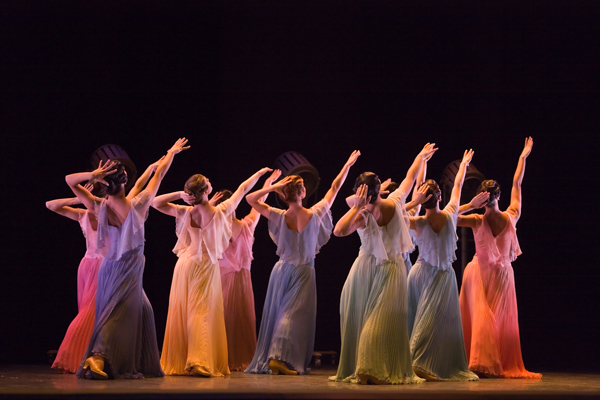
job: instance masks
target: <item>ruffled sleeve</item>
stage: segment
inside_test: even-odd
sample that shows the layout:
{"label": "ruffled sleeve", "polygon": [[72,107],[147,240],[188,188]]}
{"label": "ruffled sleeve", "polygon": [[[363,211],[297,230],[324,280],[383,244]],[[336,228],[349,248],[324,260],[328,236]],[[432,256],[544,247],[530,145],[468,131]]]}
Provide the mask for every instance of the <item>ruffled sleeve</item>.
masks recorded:
{"label": "ruffled sleeve", "polygon": [[[211,222],[206,227],[202,229],[201,236],[205,244],[206,249],[212,263],[217,263],[220,258],[229,245],[232,234],[232,217],[231,213],[233,210],[231,202],[226,201],[216,206],[217,210]],[[199,253],[201,253],[201,248],[199,248]]]}
{"label": "ruffled sleeve", "polygon": [[371,213],[368,210],[364,209],[360,211],[366,221],[366,227],[357,231],[361,239],[360,253],[372,255],[376,258],[376,265],[380,264],[388,259],[386,248],[384,243],[381,230]]}
{"label": "ruffled sleeve", "polygon": [[280,209],[272,207],[270,209],[270,214],[268,220],[268,228],[270,237],[278,248],[279,250],[279,244],[286,242],[282,236],[284,234],[284,230],[282,228],[282,223],[285,224],[285,210]]}
{"label": "ruffled sleeve", "polygon": [[507,213],[509,220],[510,227],[508,228],[511,230],[510,235],[511,233],[510,242],[510,250],[509,257],[511,262],[515,261],[517,257],[521,255],[522,253],[518,240],[516,232],[516,224],[517,218],[513,217],[511,214]]}
{"label": "ruffled sleeve", "polygon": [[190,226],[190,212],[192,207],[181,206],[177,206],[176,223],[176,234],[178,239],[176,244],[172,251],[179,257],[187,250],[190,244],[191,240],[187,227]]}
{"label": "ruffled sleeve", "polygon": [[[389,244],[395,249],[395,256],[399,256],[404,253],[409,253],[414,251],[414,245],[410,231],[410,221],[406,210],[404,201],[405,197],[401,191],[400,194],[391,198],[395,205],[395,211],[398,216],[398,223],[399,225],[396,230],[396,234],[393,238],[393,243]],[[398,188],[393,194],[399,192]]]}
{"label": "ruffled sleeve", "polygon": [[94,204],[95,212],[97,220],[96,248],[99,249],[104,248],[106,244],[106,239],[108,236],[108,225],[107,208],[106,199],[102,199],[99,201],[95,201]]}
{"label": "ruffled sleeve", "polygon": [[317,231],[317,238],[315,251],[315,255],[319,253],[320,248],[326,244],[329,240],[334,227],[329,203],[324,199],[315,204],[312,208],[313,212],[317,219],[318,226]]}
{"label": "ruffled sleeve", "polygon": [[140,236],[138,232],[142,230],[141,238],[143,243],[143,232],[144,224],[149,214],[149,206],[150,196],[148,190],[143,190],[131,200],[132,221],[133,235],[137,238]]}

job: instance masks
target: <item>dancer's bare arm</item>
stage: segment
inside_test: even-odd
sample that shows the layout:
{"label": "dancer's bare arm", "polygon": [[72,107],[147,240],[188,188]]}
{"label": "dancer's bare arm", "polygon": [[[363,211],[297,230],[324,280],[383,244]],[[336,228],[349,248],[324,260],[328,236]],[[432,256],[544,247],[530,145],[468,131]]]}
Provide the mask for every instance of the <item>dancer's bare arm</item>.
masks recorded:
{"label": "dancer's bare arm", "polygon": [[451,194],[450,203],[455,202],[458,206],[460,203],[460,197],[461,191],[466,173],[467,168],[472,159],[474,152],[471,148],[470,150],[465,150],[462,160],[460,164],[459,169],[455,177],[454,184]]}
{"label": "dancer's bare arm", "polygon": [[357,150],[353,151],[341,170],[340,172],[334,180],[330,188],[324,196],[324,200],[327,202],[329,207],[332,205],[342,185],[347,177],[350,168],[356,161],[360,155],[360,151]]}
{"label": "dancer's bare arm", "polygon": [[439,148],[435,148],[435,143],[427,143],[420,152],[414,160],[406,175],[406,176],[400,184],[397,190],[406,195],[410,192],[410,190],[413,185],[421,167],[424,162],[426,163]]}
{"label": "dancer's bare arm", "polygon": [[250,193],[245,197],[247,201],[253,209],[260,213],[263,217],[269,218],[270,214],[270,206],[260,199],[262,199],[271,192],[276,192],[283,196],[284,196],[283,189],[287,184],[291,182],[291,177],[287,176],[278,182],[271,185],[272,186],[264,187],[254,192]]}
{"label": "dancer's bare arm", "polygon": [[520,156],[513,180],[511,192],[511,203],[507,210],[512,216],[518,219],[521,213],[521,203],[522,199],[521,194],[521,187],[525,171],[526,163],[527,158],[531,152],[533,145],[533,139],[529,137],[525,139],[525,144],[522,152]]}
{"label": "dancer's bare arm", "polygon": [[360,212],[370,201],[371,197],[367,197],[368,187],[364,184],[357,189],[355,196],[354,204],[336,224],[333,231],[334,235],[340,237],[347,236],[359,229],[366,227],[366,220]]}
{"label": "dancer's bare arm", "polygon": [[[51,200],[46,202],[46,207],[50,210],[68,218],[74,220],[79,220],[79,217],[86,212],[84,209],[72,207],[70,206],[82,204],[80,200],[76,197],[72,198],[66,198]],[[93,188],[92,184],[89,183],[84,186],[84,189],[90,192]]]}
{"label": "dancer's bare arm", "polygon": [[161,195],[155,197],[152,203],[152,207],[164,214],[176,217],[177,215],[178,205],[171,203],[182,198],[184,201],[188,201],[190,196],[183,191],[178,191],[170,193]]}
{"label": "dancer's bare arm", "polygon": [[126,197],[130,200],[134,197],[141,192],[153,173],[155,172],[159,165],[161,163],[165,156],[162,156],[159,160],[149,165],[142,175],[138,178],[136,182]]}
{"label": "dancer's bare arm", "polygon": [[[255,209],[253,207],[247,217],[250,221],[251,227],[253,229],[255,228],[260,218],[260,213]],[[272,172],[272,173],[265,181],[262,188],[267,188],[272,185],[275,180],[278,179],[281,174],[281,170],[277,169]],[[265,203],[268,196],[268,192],[258,201]]]}
{"label": "dancer's bare arm", "polygon": [[103,179],[108,175],[115,173],[116,171],[114,162],[108,160],[104,163],[100,161],[98,168],[91,172],[83,172],[71,174],[65,177],[66,182],[77,197],[86,208],[93,211],[95,202],[99,200],[80,184],[84,182],[98,182],[108,187],[108,183]]}
{"label": "dancer's bare arm", "polygon": [[186,146],[188,140],[185,138],[179,138],[175,143],[167,152],[167,153],[159,164],[153,176],[150,180],[146,188],[148,192],[151,203],[153,201],[156,195],[162,181],[166,173],[169,169],[173,160],[174,156],[182,151],[190,148],[190,146]]}

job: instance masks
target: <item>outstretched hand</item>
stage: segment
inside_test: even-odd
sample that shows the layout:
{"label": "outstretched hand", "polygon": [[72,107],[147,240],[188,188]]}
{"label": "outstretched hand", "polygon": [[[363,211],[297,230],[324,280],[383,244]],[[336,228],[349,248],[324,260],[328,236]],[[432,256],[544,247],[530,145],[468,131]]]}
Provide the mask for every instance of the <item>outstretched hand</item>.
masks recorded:
{"label": "outstretched hand", "polygon": [[[209,201],[209,204],[214,207],[223,196],[222,192],[220,191],[219,191],[215,193]],[[188,204],[192,205],[189,203],[188,203]]]}
{"label": "outstretched hand", "polygon": [[278,169],[275,169],[269,177],[265,180],[264,187],[268,187],[268,186],[272,185],[273,182],[279,178],[282,172]]}
{"label": "outstretched hand", "polygon": [[532,137],[527,137],[525,140],[525,144],[522,152],[520,157],[525,158],[529,157],[528,156],[531,152],[533,145],[533,141]]}
{"label": "outstretched hand", "polygon": [[435,143],[427,143],[423,148],[419,154],[425,161],[429,160],[438,149],[438,148],[435,147]]}
{"label": "outstretched hand", "polygon": [[389,190],[387,190],[387,189],[391,183],[391,177],[380,183],[380,189],[379,193],[380,195],[389,194]]}
{"label": "outstretched hand", "polygon": [[[180,194],[180,198],[186,203],[191,206],[193,206],[195,202],[196,199],[195,196],[194,196],[183,191],[181,191]],[[214,197],[213,195],[213,200],[216,196],[216,193]]]}
{"label": "outstretched hand", "polygon": [[486,191],[480,193],[473,197],[473,198],[470,202],[471,207],[474,209],[478,209],[483,207],[487,204],[489,199],[490,193]]}
{"label": "outstretched hand", "polygon": [[366,205],[370,203],[371,197],[372,196],[367,196],[368,190],[368,186],[365,184],[361,184],[363,185],[360,185],[356,192],[355,208],[356,207],[360,209],[364,208]]}
{"label": "outstretched hand", "polygon": [[97,170],[92,171],[92,175],[93,177],[91,181],[98,182],[108,187],[108,183],[104,179],[106,176],[117,172],[116,166],[117,162],[108,160],[103,164],[102,160],[100,160]]}
{"label": "outstretched hand", "polygon": [[271,186],[272,190],[276,192],[285,198],[285,194],[283,192],[283,188],[293,180],[290,176],[286,176],[286,177],[279,181],[280,182],[275,183]]}
{"label": "outstretched hand", "polygon": [[467,150],[465,150],[462,161],[461,162],[463,165],[464,163],[467,167],[470,163],[474,154],[474,151],[471,149]]}
{"label": "outstretched hand", "polygon": [[426,184],[422,184],[415,193],[413,197],[413,201],[416,201],[418,204],[422,204],[429,200],[432,196],[432,194],[427,195],[428,185]]}
{"label": "outstretched hand", "polygon": [[361,154],[359,150],[354,150],[351,154],[346,163],[345,164],[346,167],[349,167],[353,165]]}
{"label": "outstretched hand", "polygon": [[184,146],[187,144],[188,140],[184,137],[177,140],[175,143],[168,151],[174,154],[177,154],[182,151],[190,148],[190,146]]}

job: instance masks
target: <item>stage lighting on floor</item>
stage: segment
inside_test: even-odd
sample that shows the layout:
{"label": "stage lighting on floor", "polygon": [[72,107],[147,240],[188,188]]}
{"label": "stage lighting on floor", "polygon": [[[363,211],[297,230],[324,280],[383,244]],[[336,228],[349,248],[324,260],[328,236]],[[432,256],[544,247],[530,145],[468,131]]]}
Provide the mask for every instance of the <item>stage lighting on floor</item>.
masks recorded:
{"label": "stage lighting on floor", "polygon": [[[320,177],[316,168],[301,154],[295,151],[288,151],[277,158],[274,164],[274,168],[282,170],[282,177],[290,175],[298,175],[303,178],[306,194],[303,204],[305,207],[316,203],[317,191],[320,181]],[[312,194],[316,195],[312,201],[308,200]],[[279,203],[279,199],[277,195],[277,200]]]}
{"label": "stage lighting on floor", "polygon": [[100,161],[108,161],[106,160],[118,161],[125,166],[125,169],[127,173],[128,180],[125,189],[126,193],[132,188],[137,178],[137,170],[135,165],[121,146],[114,144],[106,144],[97,149],[92,155],[90,160],[92,168],[95,169],[98,167]]}

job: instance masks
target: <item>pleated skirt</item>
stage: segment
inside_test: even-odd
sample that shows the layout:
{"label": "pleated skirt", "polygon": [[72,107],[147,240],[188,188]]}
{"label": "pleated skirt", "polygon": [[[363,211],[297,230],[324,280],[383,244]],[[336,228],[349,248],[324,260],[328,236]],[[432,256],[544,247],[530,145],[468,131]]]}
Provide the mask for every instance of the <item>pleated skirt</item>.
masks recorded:
{"label": "pleated skirt", "polygon": [[77,286],[78,288],[78,313],[69,326],[59,349],[55,360],[51,368],[60,369],[65,373],[76,373],[89,342],[94,326],[96,295],[98,272],[103,258],[84,257],[81,261],[78,270]]}
{"label": "pleated skirt", "polygon": [[230,370],[235,371],[242,371],[248,367],[252,359],[255,352],[257,343],[256,328],[256,322],[253,291],[250,270],[243,268],[238,271],[229,270],[224,273],[222,268],[221,283],[222,283],[224,312],[227,337],[228,362]]}
{"label": "pleated skirt", "polygon": [[406,268],[401,258],[394,262],[386,262],[376,265],[376,259],[371,255],[359,255],[352,266],[342,292],[340,306],[341,338],[342,342],[339,367],[336,376],[330,377],[329,380],[358,383],[357,374],[366,374],[393,384],[415,383],[424,381],[413,373],[407,327],[407,293]]}
{"label": "pleated skirt", "polygon": [[308,374],[313,351],[316,325],[316,284],[313,264],[295,265],[280,261],[275,264],[270,277],[259,333],[257,348],[253,358],[245,373],[263,373],[270,374],[269,361],[273,359],[282,361],[290,368],[301,374]]}
{"label": "pleated skirt", "polygon": [[408,326],[410,337],[410,347],[413,360],[413,368],[444,381],[477,380],[478,376],[469,370],[466,355],[458,297],[458,292],[455,274],[453,269],[440,270],[420,258],[412,268],[408,277]]}
{"label": "pleated skirt", "polygon": [[112,379],[124,379],[150,377],[159,377],[164,375],[160,365],[153,310],[151,305],[142,287],[142,282],[145,260],[142,246],[126,253],[118,260],[103,259],[98,275],[94,328],[89,343],[77,372],[77,377],[84,378],[86,374],[82,367],[86,358],[96,354],[105,357],[105,371]]}
{"label": "pleated skirt", "polygon": [[466,351],[470,369],[479,374],[507,378],[541,378],[542,374],[529,372],[525,369],[521,353],[514,274],[512,266],[482,266],[476,256],[465,268],[460,296],[460,304]]}

